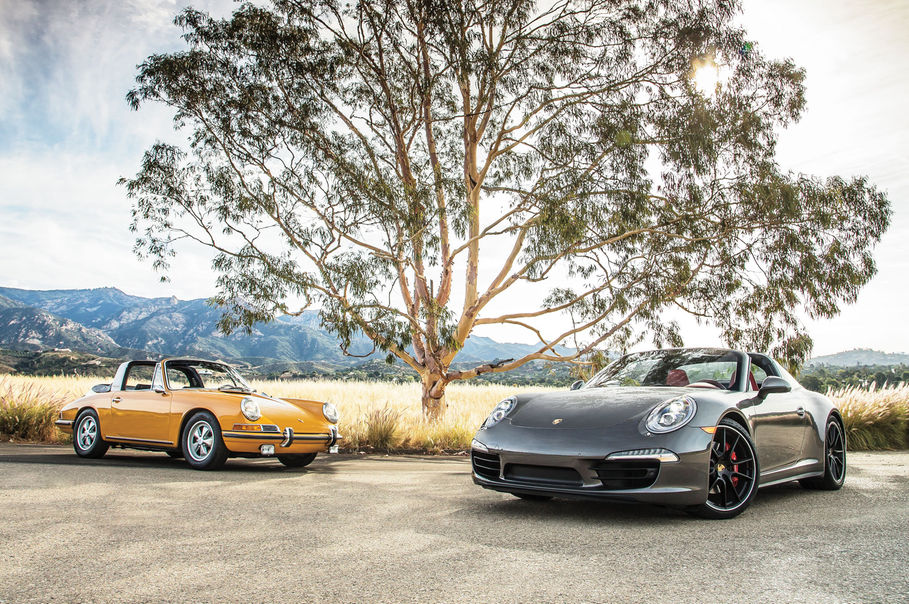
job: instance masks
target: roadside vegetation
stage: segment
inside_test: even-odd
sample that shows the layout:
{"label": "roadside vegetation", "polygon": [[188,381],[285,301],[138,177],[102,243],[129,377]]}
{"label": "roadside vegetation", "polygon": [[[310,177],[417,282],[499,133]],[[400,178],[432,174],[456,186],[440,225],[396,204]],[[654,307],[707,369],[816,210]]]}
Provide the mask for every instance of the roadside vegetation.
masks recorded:
{"label": "roadside vegetation", "polygon": [[[360,382],[323,380],[269,381],[253,381],[255,389],[277,397],[304,398],[333,402],[341,411],[341,431],[345,438],[341,449],[348,452],[453,453],[467,450],[475,431],[496,403],[511,394],[554,389],[543,387],[461,383],[452,385],[448,392],[450,408],[440,422],[427,422],[420,406],[420,383]],[[68,437],[54,428],[58,407],[88,391],[99,378],[2,376],[0,380],[0,439],[31,442],[69,442]],[[849,447],[853,450],[909,449],[909,385],[862,388],[848,387],[827,392],[843,412]]]}

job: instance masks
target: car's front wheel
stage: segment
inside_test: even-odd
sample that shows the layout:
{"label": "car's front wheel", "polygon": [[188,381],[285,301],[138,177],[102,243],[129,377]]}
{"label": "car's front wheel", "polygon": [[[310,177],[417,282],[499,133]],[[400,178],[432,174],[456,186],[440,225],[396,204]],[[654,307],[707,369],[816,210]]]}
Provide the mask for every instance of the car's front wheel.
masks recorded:
{"label": "car's front wheel", "polygon": [[86,409],[78,415],[74,423],[73,440],[73,444],[75,452],[78,456],[86,458],[101,458],[107,451],[110,445],[104,441],[101,436],[99,419],[96,411],[92,409]]}
{"label": "car's front wheel", "polygon": [[186,424],[181,440],[183,456],[192,467],[199,470],[211,470],[220,468],[225,462],[228,456],[228,452],[223,442],[220,427],[216,419],[211,413],[203,411],[193,415]]}
{"label": "car's front wheel", "polygon": [[826,490],[838,490],[844,485],[846,470],[846,443],[841,424],[833,417],[829,417],[825,432],[825,473],[821,476],[799,480],[803,488]]}
{"label": "car's front wheel", "polygon": [[722,419],[716,429],[711,447],[708,474],[708,487],[707,502],[690,510],[695,514],[705,518],[718,519],[732,518],[743,512],[750,504],[756,494],[759,475],[759,465],[753,441],[745,429],[738,423],[728,419]]}
{"label": "car's front wheel", "polygon": [[278,455],[277,457],[280,462],[287,467],[296,468],[304,467],[310,464],[316,457],[318,453],[309,453],[307,454],[298,454]]}

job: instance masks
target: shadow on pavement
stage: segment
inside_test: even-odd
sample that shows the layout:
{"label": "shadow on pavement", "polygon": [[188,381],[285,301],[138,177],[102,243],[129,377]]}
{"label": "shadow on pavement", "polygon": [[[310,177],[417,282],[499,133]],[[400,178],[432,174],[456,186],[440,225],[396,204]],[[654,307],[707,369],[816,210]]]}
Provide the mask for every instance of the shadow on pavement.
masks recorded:
{"label": "shadow on pavement", "polygon": [[223,468],[213,471],[198,471],[193,469],[182,459],[173,459],[163,453],[147,452],[129,452],[117,450],[110,451],[101,459],[87,459],[79,457],[71,452],[48,452],[47,447],[33,452],[20,452],[9,454],[0,454],[0,463],[73,466],[94,466],[112,468],[143,468],[191,472],[199,476],[223,477],[224,474],[254,474],[273,477],[284,477],[297,474],[334,474],[338,470],[329,464],[321,463],[322,457],[318,457],[310,466],[303,468],[287,468],[274,458],[233,458],[228,460]]}

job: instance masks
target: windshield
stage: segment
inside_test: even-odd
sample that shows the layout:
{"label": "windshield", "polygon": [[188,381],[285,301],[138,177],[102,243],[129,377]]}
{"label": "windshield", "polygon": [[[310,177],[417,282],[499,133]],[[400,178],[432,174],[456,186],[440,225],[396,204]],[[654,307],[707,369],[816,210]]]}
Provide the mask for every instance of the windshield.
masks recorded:
{"label": "windshield", "polygon": [[190,389],[216,389],[228,391],[252,391],[252,389],[239,373],[227,364],[205,361],[181,360],[165,361],[165,370],[168,386],[171,390]]}
{"label": "windshield", "polygon": [[634,353],[622,357],[599,372],[584,386],[587,388],[609,386],[635,386],[698,387],[720,389],[735,389],[744,363],[744,355],[731,351],[703,349],[693,350],[662,350]]}

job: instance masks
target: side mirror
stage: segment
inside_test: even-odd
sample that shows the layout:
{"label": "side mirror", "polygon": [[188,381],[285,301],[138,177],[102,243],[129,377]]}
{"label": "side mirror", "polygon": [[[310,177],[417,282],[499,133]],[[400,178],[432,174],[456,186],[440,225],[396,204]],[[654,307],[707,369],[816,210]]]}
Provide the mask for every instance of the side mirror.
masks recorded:
{"label": "side mirror", "polygon": [[111,384],[97,384],[91,388],[91,391],[95,393],[106,393],[111,391]]}
{"label": "side mirror", "polygon": [[789,383],[780,377],[774,376],[769,376],[764,379],[756,396],[761,400],[765,399],[769,394],[790,392],[792,388]]}
{"label": "side mirror", "polygon": [[570,390],[577,390],[581,388],[584,384],[585,382],[582,380],[578,380],[574,382],[570,385]]}

